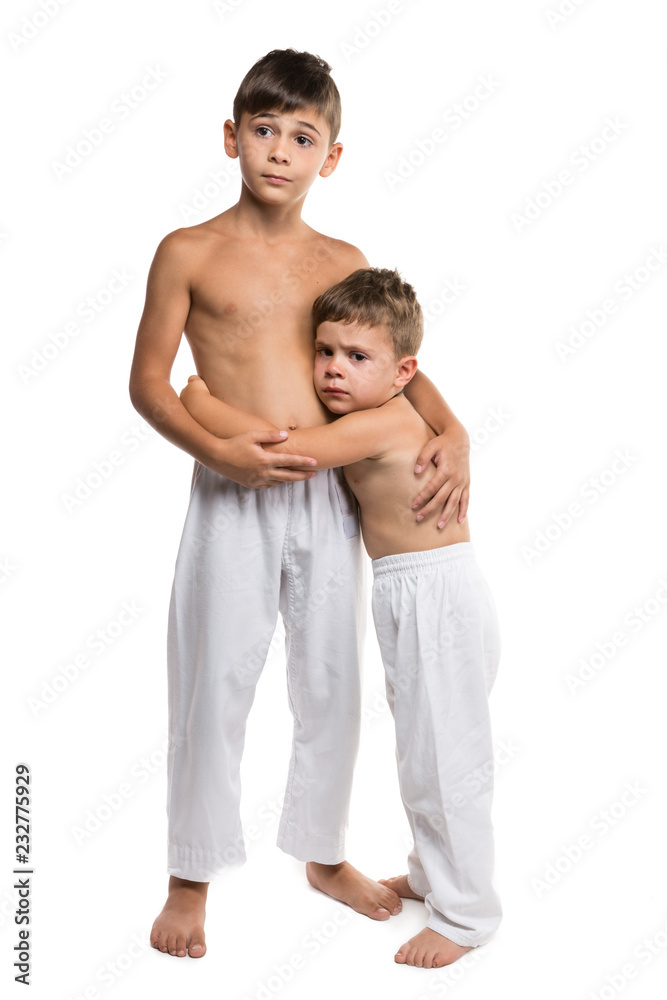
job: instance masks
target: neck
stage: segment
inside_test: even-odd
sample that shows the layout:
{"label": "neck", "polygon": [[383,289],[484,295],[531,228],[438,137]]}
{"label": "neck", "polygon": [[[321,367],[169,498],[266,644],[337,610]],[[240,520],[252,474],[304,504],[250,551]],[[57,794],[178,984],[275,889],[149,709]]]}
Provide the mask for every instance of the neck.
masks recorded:
{"label": "neck", "polygon": [[386,399],[386,400],[382,402],[384,403],[378,404],[378,408],[383,405],[387,402],[404,392],[404,387],[403,387],[394,393]]}
{"label": "neck", "polygon": [[268,205],[256,198],[243,182],[239,200],[234,209],[235,220],[238,225],[253,235],[268,238],[269,240],[284,239],[296,234],[306,226],[301,217],[301,213],[305,196],[295,203],[288,205]]}

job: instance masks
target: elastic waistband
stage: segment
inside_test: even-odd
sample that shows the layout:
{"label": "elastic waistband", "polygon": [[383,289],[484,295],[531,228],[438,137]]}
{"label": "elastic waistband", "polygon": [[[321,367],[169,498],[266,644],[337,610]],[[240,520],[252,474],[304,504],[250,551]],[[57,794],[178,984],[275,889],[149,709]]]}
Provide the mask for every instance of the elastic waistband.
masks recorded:
{"label": "elastic waistband", "polygon": [[429,550],[388,555],[371,561],[374,578],[390,575],[398,575],[406,572],[429,568],[445,564],[451,564],[457,561],[475,559],[475,554],[472,542],[460,542]]}

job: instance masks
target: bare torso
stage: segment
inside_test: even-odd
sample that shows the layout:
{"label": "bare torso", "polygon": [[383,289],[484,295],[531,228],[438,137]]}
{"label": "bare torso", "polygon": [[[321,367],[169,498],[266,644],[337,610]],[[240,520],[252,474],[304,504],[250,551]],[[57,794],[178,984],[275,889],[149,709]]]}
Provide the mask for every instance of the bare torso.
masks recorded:
{"label": "bare torso", "polygon": [[330,419],[329,411],[320,403],[313,386],[314,335],[311,317],[312,302],[324,290],[364,263],[360,252],[344,242],[326,237],[303,224],[293,236],[272,243],[238,230],[233,209],[209,221],[181,231],[183,240],[189,240],[191,306],[184,329],[199,375],[204,379],[213,395],[242,410],[262,417],[283,428],[321,425]]}
{"label": "bare torso", "polygon": [[458,510],[451,516],[443,529],[437,529],[438,518],[431,516],[418,523],[410,504],[423,487],[429,474],[428,469],[419,476],[414,473],[416,457],[425,443],[435,435],[404,396],[398,396],[385,404],[387,417],[388,447],[381,457],[367,458],[344,467],[345,477],[360,504],[363,539],[370,558],[379,558],[385,555],[427,550],[459,542],[470,541],[468,518],[461,524],[457,523]]}

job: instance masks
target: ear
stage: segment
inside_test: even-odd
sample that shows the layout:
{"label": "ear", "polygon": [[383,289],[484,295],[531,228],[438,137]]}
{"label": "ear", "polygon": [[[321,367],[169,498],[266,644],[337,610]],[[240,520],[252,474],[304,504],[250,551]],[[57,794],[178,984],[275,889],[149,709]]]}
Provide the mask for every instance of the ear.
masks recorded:
{"label": "ear", "polygon": [[418,363],[416,356],[407,356],[400,359],[397,364],[397,372],[393,383],[398,387],[406,386],[417,371]]}
{"label": "ear", "polygon": [[229,119],[224,122],[224,146],[226,154],[232,158],[237,158],[239,154],[238,152],[237,139],[237,127],[231,119]]}
{"label": "ear", "polygon": [[319,172],[319,176],[326,177],[331,175],[337,167],[339,161],[343,150],[343,146],[340,142],[336,142],[331,147],[323,165]]}

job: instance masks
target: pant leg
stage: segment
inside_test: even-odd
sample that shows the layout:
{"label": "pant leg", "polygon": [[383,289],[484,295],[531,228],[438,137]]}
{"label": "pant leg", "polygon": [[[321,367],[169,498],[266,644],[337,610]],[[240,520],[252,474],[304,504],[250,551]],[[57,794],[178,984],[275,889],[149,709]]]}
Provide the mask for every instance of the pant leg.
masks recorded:
{"label": "pant leg", "polygon": [[409,859],[411,886],[424,897],[429,914],[428,926],[464,947],[486,943],[500,922],[501,907],[492,882],[494,853],[491,814],[493,753],[487,695],[497,672],[500,645],[496,614],[490,591],[477,565],[470,543],[460,543],[423,553],[413,553],[374,560],[373,612],[388,679],[392,687],[400,788],[414,835],[414,847]]}
{"label": "pant leg", "polygon": [[262,492],[243,488],[195,462],[192,491],[176,565],[169,612],[168,639],[169,718],[168,801],[168,873],[192,880],[208,881],[229,866],[244,862],[245,854],[239,811],[240,789],[239,767],[244,743],[247,716],[254,698],[255,687],[267,656],[278,615],[282,550],[284,543],[288,494],[283,484]]}
{"label": "pant leg", "polygon": [[343,860],[353,769],[358,747],[360,727],[360,655],[364,606],[361,547],[356,501],[345,484],[341,470],[327,470],[306,482],[290,484],[291,503],[283,556],[281,607],[286,629],[288,693],[294,720],[293,743],[283,810],[277,840],[279,847],[299,860],[333,864]]}

